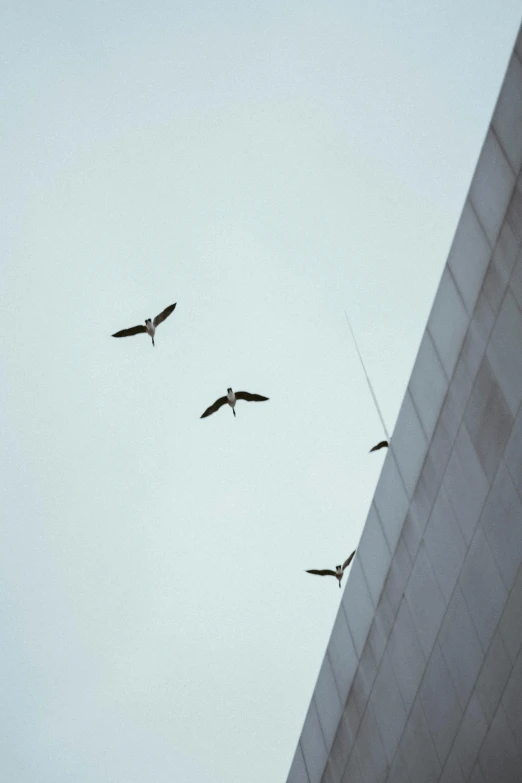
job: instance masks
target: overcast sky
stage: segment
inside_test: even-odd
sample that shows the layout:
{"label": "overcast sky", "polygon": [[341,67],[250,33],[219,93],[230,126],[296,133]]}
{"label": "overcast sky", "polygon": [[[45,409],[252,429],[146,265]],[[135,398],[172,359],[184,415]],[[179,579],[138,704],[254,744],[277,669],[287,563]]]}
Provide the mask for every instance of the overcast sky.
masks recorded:
{"label": "overcast sky", "polygon": [[[1,686],[0,778],[11,783],[284,783],[341,596],[335,581],[307,575],[304,569],[332,567],[356,548],[384,456],[367,452],[383,436],[342,312],[349,311],[388,426],[392,430],[520,21],[520,0],[412,0],[215,2],[4,1],[1,13],[2,231],[0,237],[0,463],[0,648]],[[235,420],[227,407],[203,421],[199,415],[230,386],[266,395],[266,404],[239,403]],[[146,335],[115,341],[110,334],[150,318],[175,301],[177,310],[158,330],[155,349]]]}

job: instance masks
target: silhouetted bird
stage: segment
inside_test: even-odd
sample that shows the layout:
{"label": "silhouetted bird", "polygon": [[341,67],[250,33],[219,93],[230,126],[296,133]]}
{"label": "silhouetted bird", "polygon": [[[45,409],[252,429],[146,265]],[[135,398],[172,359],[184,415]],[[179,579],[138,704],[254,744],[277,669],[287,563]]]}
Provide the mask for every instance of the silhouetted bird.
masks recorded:
{"label": "silhouetted bird", "polygon": [[243,391],[233,392],[232,388],[227,388],[227,395],[218,399],[208,408],[205,411],[200,418],[205,418],[216,412],[220,407],[227,403],[232,409],[234,416],[236,416],[235,410],[236,400],[257,401],[265,401],[270,398],[257,394],[253,394]]}
{"label": "silhouetted bird", "polygon": [[172,313],[175,308],[177,303],[170,305],[152,320],[147,318],[145,321],[145,325],[140,325],[130,328],[121,330],[111,336],[118,337],[116,338],[131,336],[141,333],[147,333],[151,336],[153,347],[154,345],[154,337],[157,326],[165,320]]}
{"label": "silhouetted bird", "polygon": [[371,449],[369,453],[379,450],[383,448],[388,448],[390,443],[386,440],[384,440],[379,443]]}
{"label": "silhouetted bird", "polygon": [[338,564],[335,568],[335,571],[327,569],[321,570],[312,569],[305,572],[309,573],[322,576],[329,575],[333,576],[338,579],[340,589],[341,585],[341,581],[345,570],[351,562],[355,554],[356,550],[354,550],[349,557],[342,566]]}

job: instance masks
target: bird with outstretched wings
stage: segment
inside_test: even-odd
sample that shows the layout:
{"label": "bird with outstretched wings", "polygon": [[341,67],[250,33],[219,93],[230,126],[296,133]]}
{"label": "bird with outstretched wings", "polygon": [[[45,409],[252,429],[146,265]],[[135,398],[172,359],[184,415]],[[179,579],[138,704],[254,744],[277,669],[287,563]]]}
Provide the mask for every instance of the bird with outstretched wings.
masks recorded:
{"label": "bird with outstretched wings", "polygon": [[152,320],[153,319],[146,319],[144,325],[138,325],[127,329],[123,329],[112,335],[114,337],[118,338],[132,336],[142,333],[147,333],[151,336],[153,347],[154,345],[154,337],[157,326],[169,317],[169,316],[174,310],[177,303],[174,303],[166,308]]}
{"label": "bird with outstretched wings", "polygon": [[329,575],[337,578],[340,588],[342,578],[345,570],[349,566],[352,561],[356,551],[355,549],[342,565],[338,565],[335,570],[327,569],[312,569],[305,571],[308,573],[324,576]]}
{"label": "bird with outstretched wings", "polygon": [[228,403],[232,409],[234,416],[236,416],[235,407],[237,400],[254,401],[258,402],[262,401],[266,401],[270,398],[257,394],[250,393],[245,391],[233,392],[232,388],[227,388],[227,395],[219,398],[210,406],[203,413],[200,418],[205,418],[211,415],[221,408],[224,405]]}

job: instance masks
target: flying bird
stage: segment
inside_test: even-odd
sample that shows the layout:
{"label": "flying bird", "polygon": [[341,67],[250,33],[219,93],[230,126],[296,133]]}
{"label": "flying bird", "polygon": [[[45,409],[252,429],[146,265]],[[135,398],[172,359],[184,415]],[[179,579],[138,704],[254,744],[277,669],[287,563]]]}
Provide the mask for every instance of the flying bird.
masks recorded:
{"label": "flying bird", "polygon": [[355,554],[356,550],[354,550],[348,558],[342,565],[338,565],[335,567],[335,571],[327,569],[321,570],[312,569],[305,572],[309,573],[323,576],[328,575],[334,576],[337,579],[339,584],[339,589],[341,586],[341,582],[344,572],[351,562]]}
{"label": "flying bird", "polygon": [[222,406],[227,403],[232,409],[234,416],[236,416],[235,407],[237,400],[256,401],[265,401],[270,398],[257,394],[253,394],[245,391],[233,392],[232,388],[227,388],[227,395],[218,399],[209,407],[205,411],[200,418],[205,418],[216,412]]}
{"label": "flying bird", "polygon": [[145,320],[145,325],[139,325],[126,329],[121,330],[114,334],[112,336],[117,338],[131,336],[141,333],[146,333],[150,335],[152,339],[152,344],[154,347],[154,337],[157,326],[169,317],[174,310],[177,303],[174,303],[166,308],[152,320],[150,318]]}
{"label": "flying bird", "polygon": [[369,454],[370,453],[374,452],[383,448],[387,448],[389,447],[389,443],[387,440],[383,440],[371,449],[370,450]]}

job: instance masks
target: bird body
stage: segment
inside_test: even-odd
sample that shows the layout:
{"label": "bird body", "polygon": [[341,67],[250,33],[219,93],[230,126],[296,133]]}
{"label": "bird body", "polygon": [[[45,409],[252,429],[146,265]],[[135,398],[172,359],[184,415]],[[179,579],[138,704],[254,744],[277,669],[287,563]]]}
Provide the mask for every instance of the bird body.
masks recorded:
{"label": "bird body", "polygon": [[236,396],[232,389],[233,388],[228,388],[227,391],[227,402],[232,408],[233,415],[236,416],[235,410],[236,400]]}
{"label": "bird body", "polygon": [[268,397],[243,391],[235,392],[229,387],[227,390],[227,395],[217,399],[212,405],[207,408],[200,418],[205,418],[216,412],[221,407],[227,403],[232,409],[234,416],[236,416],[235,407],[237,400],[256,401],[265,401],[269,399]]}
{"label": "bird body", "polygon": [[354,550],[344,563],[335,567],[335,570],[325,569],[320,570],[316,569],[307,570],[307,573],[324,576],[329,575],[334,576],[338,580],[339,588],[341,587],[341,582],[344,572],[351,562],[355,554],[356,550]]}
{"label": "bird body", "polygon": [[152,320],[149,318],[145,320],[145,324],[121,330],[111,336],[119,338],[120,337],[132,336],[141,333],[147,333],[151,337],[153,346],[155,345],[154,338],[157,326],[165,320],[174,310],[177,303],[174,303],[166,308]]}
{"label": "bird body", "polygon": [[145,325],[147,333],[151,336],[153,347],[154,345],[154,337],[156,329],[151,319],[146,319],[145,321]]}

